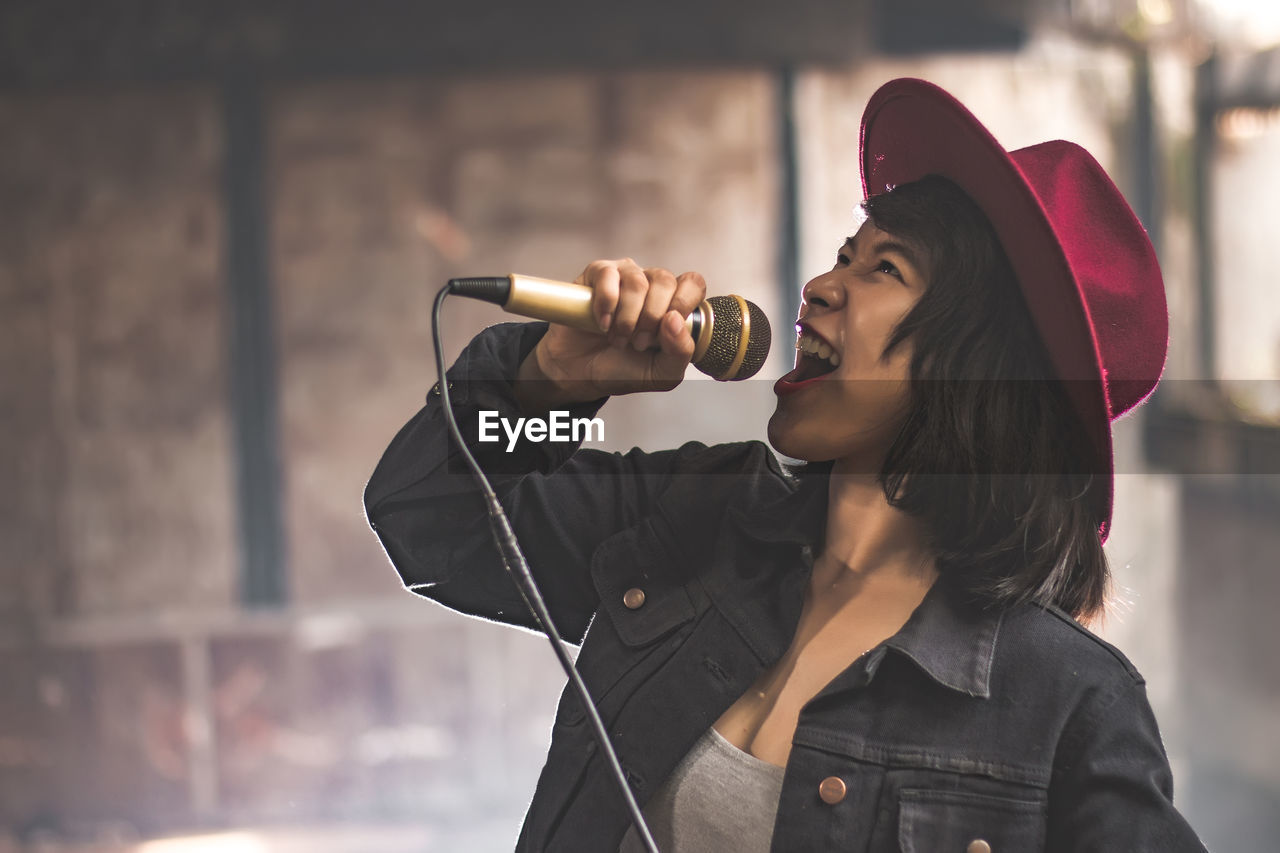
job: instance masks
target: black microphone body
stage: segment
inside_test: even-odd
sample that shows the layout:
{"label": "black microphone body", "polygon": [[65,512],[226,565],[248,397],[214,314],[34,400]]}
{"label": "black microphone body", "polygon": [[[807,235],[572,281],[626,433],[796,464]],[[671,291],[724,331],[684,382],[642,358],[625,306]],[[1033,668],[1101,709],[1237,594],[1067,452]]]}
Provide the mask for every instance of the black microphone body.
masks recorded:
{"label": "black microphone body", "polygon": [[[767,318],[758,306],[736,295],[708,297],[685,321],[695,341],[694,367],[718,380],[741,380],[754,375],[765,363],[771,343],[771,329]],[[601,334],[591,308],[592,289],[586,285],[512,274],[507,276],[451,279],[448,285],[453,293],[497,304],[510,313],[565,325],[585,331]]]}

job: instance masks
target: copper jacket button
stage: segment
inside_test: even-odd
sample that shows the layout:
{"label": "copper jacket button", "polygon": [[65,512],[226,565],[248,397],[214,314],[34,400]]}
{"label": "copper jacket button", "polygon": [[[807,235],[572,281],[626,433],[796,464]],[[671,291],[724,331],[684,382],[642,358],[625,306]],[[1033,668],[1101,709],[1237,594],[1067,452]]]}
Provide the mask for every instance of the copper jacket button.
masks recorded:
{"label": "copper jacket button", "polygon": [[645,601],[645,594],[643,590],[639,588],[631,588],[626,591],[623,596],[623,602],[625,607],[631,610],[635,610],[641,607]]}
{"label": "copper jacket button", "polygon": [[975,839],[969,843],[966,849],[966,853],[992,853],[991,845],[986,841],[982,839]]}
{"label": "copper jacket button", "polygon": [[845,798],[847,791],[847,787],[843,780],[836,776],[832,776],[822,780],[819,786],[819,794],[821,799],[826,803],[830,805],[834,805],[840,802]]}

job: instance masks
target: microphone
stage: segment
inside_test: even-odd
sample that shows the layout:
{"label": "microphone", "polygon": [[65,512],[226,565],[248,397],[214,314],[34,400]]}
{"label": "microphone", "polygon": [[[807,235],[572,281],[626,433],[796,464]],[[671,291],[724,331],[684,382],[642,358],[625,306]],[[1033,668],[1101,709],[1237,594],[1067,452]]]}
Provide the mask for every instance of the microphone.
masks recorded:
{"label": "microphone", "polygon": [[[695,350],[692,362],[698,370],[720,381],[747,379],[758,372],[765,362],[771,343],[771,329],[767,318],[759,307],[737,295],[711,297],[703,301],[685,321],[695,341]],[[584,285],[513,274],[507,276],[451,279],[447,285],[452,293],[497,304],[510,313],[565,325],[585,331],[601,334],[591,308],[592,289]]]}

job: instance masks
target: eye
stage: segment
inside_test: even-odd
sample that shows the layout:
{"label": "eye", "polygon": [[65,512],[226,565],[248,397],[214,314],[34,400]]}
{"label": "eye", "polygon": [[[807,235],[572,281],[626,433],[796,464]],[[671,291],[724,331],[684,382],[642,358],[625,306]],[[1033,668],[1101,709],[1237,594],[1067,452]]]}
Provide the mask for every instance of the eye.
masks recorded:
{"label": "eye", "polygon": [[834,266],[839,267],[847,266],[851,261],[842,251],[837,253]]}
{"label": "eye", "polygon": [[877,265],[876,269],[877,271],[886,273],[901,280],[903,279],[902,273],[893,263],[886,259],[881,259]]}

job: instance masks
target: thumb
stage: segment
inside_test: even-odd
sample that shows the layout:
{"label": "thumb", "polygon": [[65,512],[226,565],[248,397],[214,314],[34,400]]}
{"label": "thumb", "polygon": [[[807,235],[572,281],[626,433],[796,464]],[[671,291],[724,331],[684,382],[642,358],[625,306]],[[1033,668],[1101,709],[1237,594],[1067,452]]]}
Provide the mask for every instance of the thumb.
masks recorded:
{"label": "thumb", "polygon": [[654,355],[654,365],[656,376],[680,381],[693,356],[695,345],[692,335],[685,327],[684,317],[677,310],[670,310],[663,318],[660,324],[658,338],[659,350]]}

